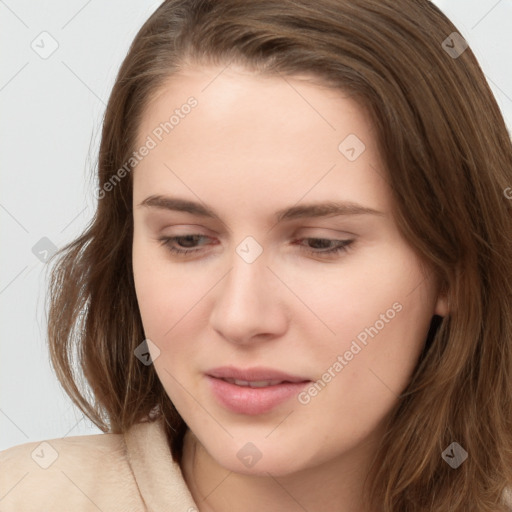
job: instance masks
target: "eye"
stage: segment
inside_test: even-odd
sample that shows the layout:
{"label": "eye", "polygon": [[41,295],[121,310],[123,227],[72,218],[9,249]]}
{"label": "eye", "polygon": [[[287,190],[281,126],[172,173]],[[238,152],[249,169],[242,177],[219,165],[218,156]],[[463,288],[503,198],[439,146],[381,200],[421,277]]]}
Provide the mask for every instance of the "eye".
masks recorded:
{"label": "eye", "polygon": [[347,252],[350,245],[354,240],[343,240],[320,238],[313,238],[298,239],[300,241],[304,240],[309,242],[309,246],[299,245],[301,249],[311,254],[318,256],[326,255],[331,256],[343,252]]}
{"label": "eye", "polygon": [[[310,254],[321,257],[324,255],[331,256],[348,251],[348,246],[355,240],[342,240],[322,238],[315,238],[309,237],[301,239],[294,240],[294,244],[298,245],[302,250]],[[201,252],[201,249],[197,248],[196,244],[202,240],[210,238],[204,235],[198,234],[186,234],[172,237],[163,237],[159,238],[159,242],[168,249],[171,253],[182,256],[186,256],[195,253]],[[307,240],[308,246],[295,243]],[[205,245],[204,243],[199,245]]]}
{"label": "eye", "polygon": [[[163,237],[159,239],[160,243],[166,247],[171,253],[182,255],[186,255],[192,253],[199,252],[199,250],[191,247],[200,239],[205,239],[210,237],[198,234],[187,234],[183,235],[171,237]],[[176,247],[175,243],[184,244],[180,247]]]}

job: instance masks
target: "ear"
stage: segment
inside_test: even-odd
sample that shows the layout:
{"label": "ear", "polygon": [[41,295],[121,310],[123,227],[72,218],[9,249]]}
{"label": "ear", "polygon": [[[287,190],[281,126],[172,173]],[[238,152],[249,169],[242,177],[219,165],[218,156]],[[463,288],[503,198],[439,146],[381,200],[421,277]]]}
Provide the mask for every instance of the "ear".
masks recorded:
{"label": "ear", "polygon": [[448,315],[450,311],[448,300],[448,295],[445,290],[441,290],[438,295],[437,300],[435,307],[434,314],[444,317]]}

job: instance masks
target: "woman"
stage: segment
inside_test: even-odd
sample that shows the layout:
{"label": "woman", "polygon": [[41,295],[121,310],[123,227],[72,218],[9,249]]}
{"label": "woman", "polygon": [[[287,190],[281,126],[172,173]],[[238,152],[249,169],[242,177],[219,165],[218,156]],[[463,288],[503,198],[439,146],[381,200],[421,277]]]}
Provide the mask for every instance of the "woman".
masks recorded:
{"label": "woman", "polygon": [[49,318],[49,345],[56,373],[72,400],[107,434],[58,439],[18,446],[2,452],[2,510],[201,510],[486,511],[511,510],[512,452],[512,250],[511,223],[512,145],[501,113],[473,54],[452,23],[427,0],[209,1],[165,1],[139,31],[119,72],[104,119],[98,171],[97,213],[86,233],[63,249],[52,275]]}

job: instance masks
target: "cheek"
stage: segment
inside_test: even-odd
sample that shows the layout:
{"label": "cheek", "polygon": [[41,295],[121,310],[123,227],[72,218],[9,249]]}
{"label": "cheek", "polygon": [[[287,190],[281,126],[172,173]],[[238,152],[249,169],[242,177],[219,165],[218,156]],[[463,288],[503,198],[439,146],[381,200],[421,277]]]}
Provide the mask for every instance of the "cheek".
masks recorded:
{"label": "cheek", "polygon": [[338,429],[338,436],[353,435],[356,429],[361,436],[370,433],[388,414],[397,402],[399,396],[407,386],[413,373],[425,341],[432,313],[429,303],[431,299],[423,288],[411,293],[407,283],[400,287],[388,288],[384,280],[382,289],[375,291],[371,301],[364,302],[363,297],[359,296],[353,299],[365,306],[358,316],[344,315],[337,324],[340,335],[334,345],[322,347],[324,356],[318,366],[323,373],[318,375],[320,381],[312,390],[311,404],[319,416],[326,408],[334,413],[326,421]]}
{"label": "cheek", "polygon": [[[369,425],[392,406],[409,381],[425,342],[435,303],[434,295],[429,281],[424,279],[417,260],[406,247],[398,245],[386,257],[381,252],[378,261],[366,260],[359,270],[351,268],[351,272],[342,278],[328,279],[331,284],[310,304],[335,333],[319,336],[310,331],[308,336],[315,340],[314,346],[303,347],[316,368],[318,381],[304,401],[321,407],[327,403],[340,414],[333,416],[339,418],[348,412],[361,420],[361,425]],[[342,282],[344,286],[333,286],[332,282]]]}
{"label": "cheek", "polygon": [[139,308],[146,337],[152,340],[161,348],[166,333],[171,329],[177,320],[188,289],[179,280],[178,276],[172,275],[170,266],[163,261],[164,249],[158,246],[157,242],[139,237],[135,235],[133,247],[133,267],[135,288]]}
{"label": "cheek", "polygon": [[[358,337],[354,337],[336,354],[343,357],[343,368],[331,381],[317,396],[318,415],[327,407],[332,413],[330,424],[338,429],[337,437],[352,436],[365,436],[371,433],[389,413],[396,404],[400,395],[407,386],[413,373],[423,346],[428,326],[423,317],[415,314],[414,306],[403,300],[403,309],[379,331],[380,323],[367,324],[358,334],[364,333],[365,343],[360,342]],[[322,381],[331,376],[320,376]],[[337,358],[331,358],[330,367]],[[353,330],[359,330],[355,325]]]}
{"label": "cheek", "polygon": [[189,281],[186,273],[176,271],[177,267],[166,260],[165,247],[160,247],[158,242],[138,235],[136,230],[134,237],[133,250],[133,266],[135,289],[140,312],[147,337],[154,337],[157,341],[169,330],[184,313],[183,309],[194,297],[194,288]]}
{"label": "cheek", "polygon": [[162,299],[164,296],[165,284],[165,280],[157,277],[159,265],[158,261],[153,257],[151,252],[147,250],[147,244],[135,235],[133,246],[133,253],[132,258],[135,288],[137,300],[145,332],[146,337],[156,341],[163,326],[165,316],[163,313],[165,309]]}
{"label": "cheek", "polygon": [[300,338],[314,337],[316,347],[328,354],[349,348],[351,340],[359,335],[362,342],[373,338],[368,329],[381,339],[404,326],[405,331],[413,338],[418,331],[423,329],[425,318],[430,318],[433,310],[431,293],[426,288],[426,284],[417,259],[407,246],[399,240],[392,239],[387,243],[381,243],[348,256],[338,264],[326,265],[289,271],[285,268],[281,269],[280,276],[284,276],[284,281],[292,284],[294,293],[303,300],[309,312],[297,302],[292,323],[298,324],[302,330],[317,329]]}

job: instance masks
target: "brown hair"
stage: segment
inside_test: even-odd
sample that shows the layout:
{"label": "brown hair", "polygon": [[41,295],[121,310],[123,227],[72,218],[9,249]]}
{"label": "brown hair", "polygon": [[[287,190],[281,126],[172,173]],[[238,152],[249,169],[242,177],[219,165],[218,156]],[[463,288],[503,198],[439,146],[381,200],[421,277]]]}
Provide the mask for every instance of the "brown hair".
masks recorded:
{"label": "brown hair", "polygon": [[[323,83],[353,96],[369,111],[394,197],[396,222],[403,235],[441,283],[448,296],[451,311],[446,318],[434,317],[423,352],[409,385],[399,397],[368,479],[371,500],[383,511],[486,511],[507,510],[499,504],[503,491],[512,481],[512,229],[511,202],[503,191],[512,185],[512,144],[500,110],[470,47],[457,56],[449,48],[463,50],[451,34],[458,31],[439,9],[427,0],[173,0],[164,2],[140,29],[119,71],[104,117],[98,167],[100,190],[128,160],[135,147],[140,122],[148,103],[167,78],[189,63],[227,65],[233,62],[267,75],[311,75]],[[153,368],[140,363],[133,351],[145,338],[135,293],[131,259],[133,229],[131,172],[99,199],[96,213],[83,235],[59,251],[50,286],[49,335],[51,357],[58,377],[70,397],[101,430],[120,433],[148,417],[156,405],[164,416],[174,459],[179,462],[185,424],[170,401]],[[455,470],[442,460],[441,452],[455,440],[469,453],[468,459]]]}

